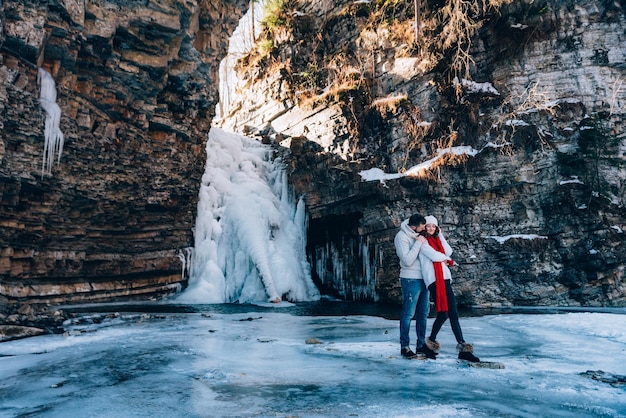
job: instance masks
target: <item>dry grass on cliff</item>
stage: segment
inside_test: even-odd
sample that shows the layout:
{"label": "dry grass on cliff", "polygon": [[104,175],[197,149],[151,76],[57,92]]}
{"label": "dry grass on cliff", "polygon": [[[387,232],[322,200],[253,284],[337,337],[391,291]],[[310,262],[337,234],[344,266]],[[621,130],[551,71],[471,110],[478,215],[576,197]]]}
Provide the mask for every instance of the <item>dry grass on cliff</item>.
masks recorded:
{"label": "dry grass on cliff", "polygon": [[340,52],[334,56],[325,64],[323,68],[309,65],[307,71],[302,72],[297,75],[298,102],[300,106],[307,108],[312,108],[321,104],[337,103],[342,102],[347,92],[358,90],[368,83],[364,74],[365,70],[362,63],[355,64],[355,59],[347,56],[347,54]]}
{"label": "dry grass on cliff", "polygon": [[309,110],[321,105],[326,105],[334,103],[340,103],[344,101],[343,98],[347,93],[357,89],[355,83],[334,84],[325,89],[317,94],[315,94],[315,90],[307,89],[309,90],[301,90],[297,92],[299,106],[305,109],[309,109]]}
{"label": "dry grass on cliff", "polygon": [[[450,152],[441,155],[435,160],[431,166],[431,169],[437,169],[440,167],[453,167],[465,164],[469,157],[467,154],[459,154]],[[435,145],[436,150],[445,150],[454,147],[457,143],[459,136],[457,129],[454,127],[455,121],[452,119],[446,134],[439,138]]]}
{"label": "dry grass on cliff", "polygon": [[391,116],[395,116],[400,110],[408,104],[408,97],[405,93],[400,95],[378,98],[373,101],[370,105],[370,107],[376,110],[384,120]]}
{"label": "dry grass on cliff", "polygon": [[458,166],[463,165],[468,161],[469,157],[467,154],[459,154],[447,153],[440,156],[431,166],[431,170],[437,170],[441,167],[454,167]]}

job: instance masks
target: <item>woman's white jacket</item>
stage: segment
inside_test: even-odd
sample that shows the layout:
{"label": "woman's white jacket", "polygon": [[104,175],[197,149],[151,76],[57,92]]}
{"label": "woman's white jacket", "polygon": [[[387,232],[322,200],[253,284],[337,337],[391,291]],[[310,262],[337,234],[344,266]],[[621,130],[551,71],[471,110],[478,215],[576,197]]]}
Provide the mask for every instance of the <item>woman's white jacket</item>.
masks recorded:
{"label": "woman's white jacket", "polygon": [[408,219],[403,221],[400,227],[400,231],[396,235],[394,242],[397,254],[400,261],[400,277],[408,279],[423,279],[421,263],[417,260],[424,250],[428,255],[428,259],[439,261],[443,261],[449,259],[449,257],[432,249],[428,244],[417,241],[419,234],[415,232],[408,226]]}
{"label": "woman's white jacket", "polygon": [[[419,262],[421,267],[423,279],[427,287],[431,284],[435,282],[435,274],[433,262],[449,260],[453,251],[440,231],[439,236],[445,252],[445,255],[432,248],[428,243],[424,243],[419,254]],[[451,273],[448,267],[445,263],[442,263],[442,267],[444,275],[444,280],[452,280]]]}

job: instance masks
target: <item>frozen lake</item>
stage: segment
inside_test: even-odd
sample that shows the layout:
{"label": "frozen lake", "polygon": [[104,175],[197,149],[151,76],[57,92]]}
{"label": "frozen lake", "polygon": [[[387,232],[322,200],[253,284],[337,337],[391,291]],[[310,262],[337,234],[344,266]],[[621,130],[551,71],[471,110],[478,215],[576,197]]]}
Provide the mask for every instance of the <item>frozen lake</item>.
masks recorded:
{"label": "frozen lake", "polygon": [[[474,343],[476,353],[481,359],[505,363],[505,369],[475,369],[456,360],[455,342],[447,322],[438,337],[443,347],[437,361],[405,360],[399,356],[397,306],[387,312],[370,312],[365,305],[345,312],[342,304],[324,301],[312,304],[175,306],[145,305],[142,312],[125,312],[124,304],[113,308],[120,314],[85,312],[72,324],[68,324],[66,335],[49,335],[0,343],[0,416],[5,417],[332,417],[613,417],[626,417],[626,386],[597,379],[626,376],[626,309],[607,312],[523,313],[465,317],[460,320],[467,340]],[[318,340],[318,344],[306,344],[311,337]]]}

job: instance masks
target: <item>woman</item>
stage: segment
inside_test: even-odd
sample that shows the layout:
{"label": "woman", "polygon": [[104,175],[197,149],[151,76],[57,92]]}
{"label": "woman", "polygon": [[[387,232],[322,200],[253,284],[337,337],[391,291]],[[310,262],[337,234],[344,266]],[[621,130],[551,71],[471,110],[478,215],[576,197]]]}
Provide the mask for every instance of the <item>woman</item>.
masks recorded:
{"label": "woman", "polygon": [[433,261],[434,257],[429,257],[429,251],[421,251],[419,257],[424,281],[430,292],[434,297],[437,316],[433,324],[431,332],[425,343],[434,352],[438,353],[440,345],[436,340],[437,335],[445,321],[449,318],[451,327],[457,341],[458,359],[479,363],[480,359],[473,355],[473,345],[464,341],[454,295],[451,284],[451,273],[448,267],[454,265],[454,261],[449,258],[453,251],[441,233],[437,219],[433,216],[425,216],[426,222],[424,234],[427,239],[427,245],[437,252],[447,255],[449,259],[443,262]]}

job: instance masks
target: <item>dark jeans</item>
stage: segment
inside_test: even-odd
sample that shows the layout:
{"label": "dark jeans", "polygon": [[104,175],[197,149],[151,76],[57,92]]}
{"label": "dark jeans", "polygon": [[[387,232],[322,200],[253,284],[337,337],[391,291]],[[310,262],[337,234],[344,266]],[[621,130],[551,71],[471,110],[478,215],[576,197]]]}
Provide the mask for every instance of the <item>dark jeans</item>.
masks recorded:
{"label": "dark jeans", "polygon": [[[453,332],[458,343],[464,342],[462,331],[460,326],[458,313],[456,304],[456,300],[453,292],[450,280],[444,280],[448,306],[448,312],[438,312],[435,320],[433,324],[430,336],[430,340],[435,341],[436,337],[442,326],[449,317],[450,323]],[[436,295],[436,286],[433,282],[428,288],[432,295]]]}
{"label": "dark jeans", "polygon": [[427,325],[427,319],[429,311],[429,293],[422,279],[412,279],[400,278],[401,283],[403,302],[400,323],[400,342],[401,348],[408,348],[410,345],[410,324],[414,315],[416,315],[416,332],[417,342],[416,346],[420,347],[424,344]]}

